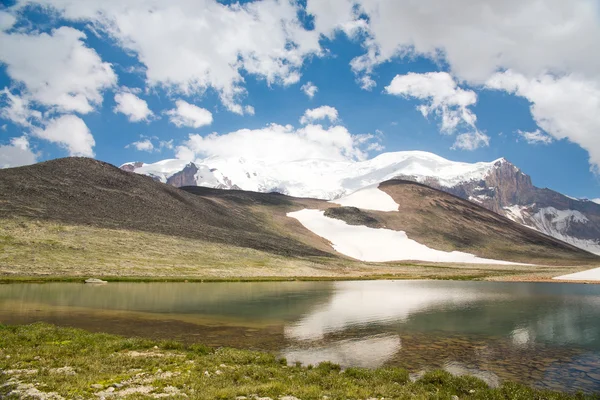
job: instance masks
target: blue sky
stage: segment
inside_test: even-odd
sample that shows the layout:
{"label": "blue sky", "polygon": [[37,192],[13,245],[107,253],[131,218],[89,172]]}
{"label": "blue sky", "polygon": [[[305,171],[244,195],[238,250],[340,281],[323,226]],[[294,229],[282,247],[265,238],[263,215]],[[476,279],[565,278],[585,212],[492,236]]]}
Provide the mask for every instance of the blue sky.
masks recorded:
{"label": "blue sky", "polygon": [[[600,198],[600,182],[594,170],[600,161],[600,97],[599,60],[586,54],[597,42],[600,30],[598,12],[590,19],[589,10],[598,6],[594,1],[576,1],[567,6],[548,1],[549,9],[536,10],[533,2],[509,2],[495,11],[494,27],[472,14],[441,10],[438,16],[382,1],[330,0],[330,8],[320,4],[268,1],[248,2],[253,7],[182,0],[167,3],[150,0],[135,0],[126,7],[115,1],[40,0],[11,3],[0,12],[0,88],[6,88],[0,96],[0,165],[6,167],[71,155],[86,155],[118,165],[130,161],[152,162],[185,154],[199,159],[219,155],[220,147],[205,141],[208,149],[194,147],[189,134],[225,136],[241,129],[260,130],[272,124],[292,125],[286,135],[305,135],[306,126],[318,126],[321,135],[330,135],[332,127],[344,127],[339,142],[325,144],[324,154],[351,158],[372,157],[384,151],[423,150],[457,161],[474,162],[506,157],[532,177],[534,184],[578,197]],[[579,32],[556,33],[536,17],[541,11],[582,27],[586,42]],[[147,103],[147,112],[137,107],[138,122],[116,108],[115,95],[120,93]],[[306,124],[298,121],[306,110],[328,106],[337,110],[337,118],[318,113]],[[198,27],[208,18],[228,18],[232,22],[206,32]],[[448,31],[411,27],[406,17],[437,28],[442,20]],[[149,28],[142,14],[151,10],[161,22]],[[532,16],[522,33],[513,27],[528,12]],[[168,21],[181,14],[181,29],[171,32]],[[319,88],[311,99],[301,88],[308,82]],[[152,151],[139,151],[133,142],[152,142]],[[196,107],[188,115],[177,107],[179,100]],[[549,44],[554,48],[531,55],[532,50]],[[444,125],[445,118],[458,118],[455,124]],[[427,118],[417,107],[429,107]],[[422,7],[435,6],[437,2],[427,0]],[[248,26],[254,36],[245,42]],[[157,30],[153,43],[144,41]],[[269,148],[268,139],[255,145]],[[182,119],[178,126],[172,119],[178,115]],[[465,39],[464,26],[473,34]],[[457,145],[460,134],[468,141]],[[225,39],[221,43],[206,34]],[[292,27],[281,31],[282,22]],[[240,157],[248,150],[240,146]],[[210,123],[201,116],[212,115]],[[511,41],[509,48],[499,44]]]}

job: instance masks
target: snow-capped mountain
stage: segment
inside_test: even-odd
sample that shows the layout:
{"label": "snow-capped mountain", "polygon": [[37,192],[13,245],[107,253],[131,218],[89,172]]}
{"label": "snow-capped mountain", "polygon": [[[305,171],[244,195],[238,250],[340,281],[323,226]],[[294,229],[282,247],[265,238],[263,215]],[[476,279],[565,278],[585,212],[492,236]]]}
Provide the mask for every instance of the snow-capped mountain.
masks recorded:
{"label": "snow-capped mountain", "polygon": [[445,191],[479,204],[524,225],[600,255],[600,205],[592,201],[574,199],[554,191],[533,186],[531,178],[514,165],[503,158],[489,162],[467,163],[450,161],[431,153],[418,151],[384,153],[367,161],[338,161],[318,159],[310,159],[285,162],[272,162],[239,158],[223,158],[213,157],[194,162],[172,159],[150,164],[138,162],[126,163],[120,167],[128,171],[148,175],[159,181],[176,186],[204,186],[228,189],[238,189],[262,192],[278,192],[297,197],[308,197],[331,200],[336,199],[362,188],[394,178],[416,181]]}
{"label": "snow-capped mountain", "polygon": [[130,171],[148,175],[162,182],[179,186],[192,185],[231,188],[262,192],[277,192],[298,197],[308,197],[331,200],[353,192],[366,186],[378,183],[402,175],[410,176],[423,183],[430,177],[436,177],[439,183],[445,187],[453,187],[461,182],[482,179],[494,164],[485,162],[473,164],[450,161],[431,153],[415,151],[406,152],[384,153],[370,160],[359,162],[310,159],[278,163],[240,158],[210,158],[197,162],[188,162],[180,160],[164,160],[153,164],[135,163],[126,163],[121,168]]}

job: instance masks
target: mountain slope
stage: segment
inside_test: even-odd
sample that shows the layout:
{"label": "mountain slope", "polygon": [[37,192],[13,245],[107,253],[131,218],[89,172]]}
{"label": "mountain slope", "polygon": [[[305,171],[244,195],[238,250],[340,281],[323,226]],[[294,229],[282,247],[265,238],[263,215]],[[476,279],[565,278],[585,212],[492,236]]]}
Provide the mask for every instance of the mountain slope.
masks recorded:
{"label": "mountain slope", "polygon": [[[225,202],[191,194],[171,186],[158,183],[147,177],[126,172],[106,163],[86,158],[64,158],[24,167],[0,170],[0,217],[4,218],[17,216],[97,226],[104,228],[130,229],[183,237],[252,248],[292,256],[331,256],[326,253],[268,229],[262,216],[246,207],[234,202]],[[290,200],[280,200],[285,204],[291,204]]]}
{"label": "mountain slope", "polygon": [[177,160],[165,160],[154,164],[126,163],[120,168],[151,176],[156,180],[176,186],[196,185],[228,189],[240,189],[264,192],[275,191],[293,196],[335,199],[367,186],[395,178],[422,183],[471,201],[529,227],[592,252],[600,254],[600,205],[591,201],[573,199],[548,189],[537,188],[531,183],[531,178],[514,165],[502,158],[494,161],[470,164],[450,161],[431,153],[416,151],[383,153],[370,160],[358,162],[319,160],[297,160],[284,163],[272,163],[265,161],[213,157],[194,163]]}
{"label": "mountain slope", "polygon": [[[403,232],[422,246],[441,251],[461,251],[481,257],[524,263],[559,265],[598,262],[599,258],[591,254],[522,226],[477,205],[444,192],[411,182],[394,180],[383,183],[373,190],[386,192],[400,207],[395,211],[388,203],[384,212],[347,207],[317,199],[295,198],[276,193],[262,193],[191,186],[178,189],[141,175],[130,173],[96,160],[81,158],[65,158],[19,168],[0,170],[0,218],[21,217],[100,227],[149,232],[226,244],[232,246],[255,249],[289,257],[343,258],[342,253],[336,252],[329,241],[307,229],[298,221],[286,214],[303,210],[325,210],[331,217],[344,220],[354,218],[353,224],[366,225],[374,223],[391,230]],[[351,210],[347,214],[336,210]]]}

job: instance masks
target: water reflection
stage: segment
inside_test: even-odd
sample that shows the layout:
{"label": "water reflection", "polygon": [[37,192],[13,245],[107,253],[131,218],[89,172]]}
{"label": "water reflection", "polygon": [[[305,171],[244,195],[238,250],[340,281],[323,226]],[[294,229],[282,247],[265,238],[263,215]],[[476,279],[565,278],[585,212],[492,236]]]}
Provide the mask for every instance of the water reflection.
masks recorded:
{"label": "water reflection", "polygon": [[466,287],[459,290],[454,286],[445,287],[436,282],[416,281],[410,282],[376,281],[365,281],[363,282],[340,282],[336,283],[331,297],[327,303],[314,309],[295,323],[286,328],[285,333],[287,337],[298,340],[310,340],[321,339],[326,334],[347,329],[353,327],[368,326],[373,324],[384,325],[393,324],[404,321],[414,314],[421,313],[434,308],[443,310],[456,309],[463,310],[467,304],[479,301],[496,301],[508,298],[506,293],[482,291],[476,287],[470,288]]}
{"label": "water reflection", "polygon": [[361,339],[350,339],[334,341],[324,345],[307,346],[303,348],[296,346],[292,346],[282,351],[283,356],[287,359],[294,362],[300,362],[306,365],[315,365],[324,361],[330,361],[338,364],[344,367],[352,367],[375,368],[380,366],[387,362],[396,353],[401,349],[401,340],[399,336],[395,335],[377,335]]}
{"label": "water reflection", "polygon": [[350,282],[189,283],[123,283],[94,287],[78,284],[0,285],[0,321],[4,323],[22,323],[42,321],[106,332],[203,342],[215,346],[225,345],[278,351],[291,362],[298,361],[312,365],[327,360],[346,366],[376,367],[383,365],[398,365],[416,373],[433,368],[444,368],[456,374],[474,374],[494,385],[506,378],[545,388],[592,391],[600,391],[600,285],[426,281],[362,281]]}

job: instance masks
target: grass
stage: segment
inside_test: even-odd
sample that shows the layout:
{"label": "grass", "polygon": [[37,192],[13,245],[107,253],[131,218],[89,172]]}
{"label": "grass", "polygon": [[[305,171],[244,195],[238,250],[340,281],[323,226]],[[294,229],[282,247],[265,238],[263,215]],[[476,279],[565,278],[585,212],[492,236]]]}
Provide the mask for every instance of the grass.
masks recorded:
{"label": "grass", "polygon": [[598,399],[597,396],[574,395],[536,390],[513,383],[504,383],[500,388],[489,388],[484,382],[472,377],[455,377],[443,371],[431,371],[415,382],[410,382],[407,371],[396,368],[362,369],[353,367],[342,371],[339,366],[331,363],[323,363],[317,366],[288,366],[286,361],[268,353],[226,348],[212,349],[202,345],[186,345],[174,341],[155,342],[143,339],[128,338],[42,324],[0,327],[0,398],[24,398],[34,394],[41,398],[99,398],[104,394],[119,397],[129,394],[128,399],[161,397],[197,399],[234,399],[238,396],[254,396],[276,399],[286,396],[294,396],[302,400],[319,399],[364,399],[375,398],[396,399],[451,399],[453,395],[463,399],[557,399]]}
{"label": "grass", "polygon": [[437,265],[413,263],[365,263],[340,257],[316,257],[292,258],[252,249],[186,238],[132,230],[101,228],[83,225],[70,225],[53,222],[19,218],[15,219],[0,219],[0,282],[53,281],[78,281],[91,276],[113,281],[152,281],[157,280],[180,281],[199,281],[287,280],[376,279],[495,279],[507,275],[518,276],[538,272],[551,276],[561,275],[574,270],[557,267],[538,267],[459,265]]}

